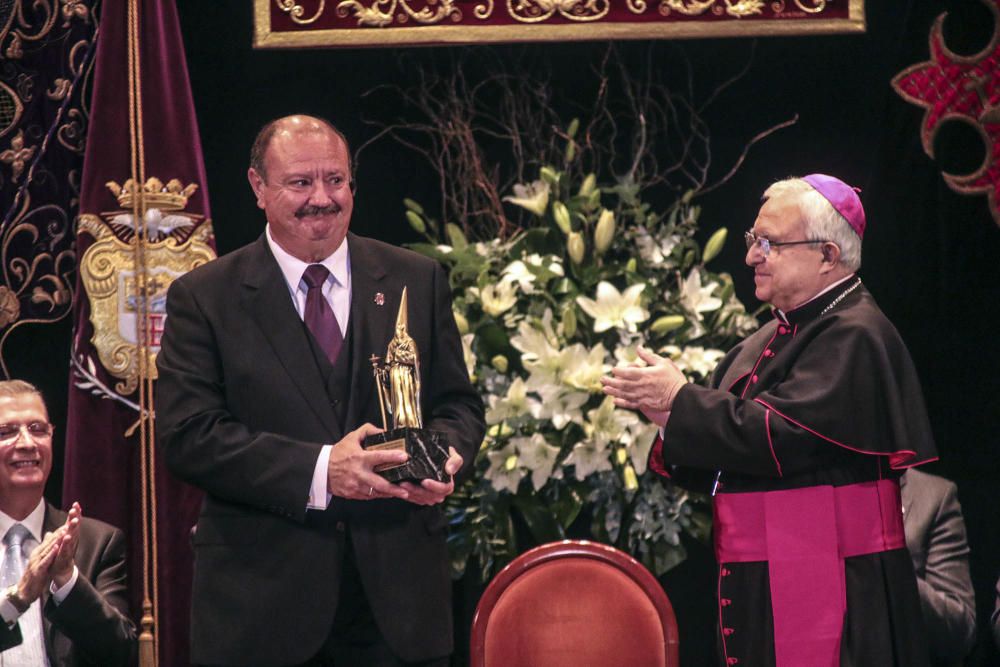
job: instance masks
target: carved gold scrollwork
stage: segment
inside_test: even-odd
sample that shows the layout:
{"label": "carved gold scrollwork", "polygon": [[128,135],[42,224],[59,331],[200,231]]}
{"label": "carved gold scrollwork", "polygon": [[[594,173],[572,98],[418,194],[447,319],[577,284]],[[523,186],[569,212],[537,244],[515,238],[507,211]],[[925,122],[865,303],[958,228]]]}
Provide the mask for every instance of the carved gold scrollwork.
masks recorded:
{"label": "carved gold scrollwork", "polygon": [[400,6],[409,17],[421,24],[432,24],[437,23],[446,18],[453,13],[458,11],[454,4],[454,0],[442,0],[435,11],[428,6],[418,11],[413,10],[409,5],[407,0],[400,0]]}
{"label": "carved gold scrollwork", "polygon": [[594,21],[603,18],[608,12],[610,8],[610,0],[515,0],[507,0],[508,12],[513,19],[523,23],[538,23],[546,20],[557,12],[566,19],[578,22]]}
{"label": "carved gold scrollwork", "polygon": [[807,6],[800,0],[794,0],[797,7],[801,10],[808,13],[819,13],[825,10],[827,2],[827,0],[816,0],[815,6]]}
{"label": "carved gold scrollwork", "polygon": [[490,18],[494,10],[494,0],[486,0],[485,4],[476,5],[473,12],[475,17],[484,20]]}
{"label": "carved gold scrollwork", "polygon": [[726,0],[726,13],[731,16],[740,17],[761,14],[765,4],[764,0],[739,0],[736,2],[730,2],[730,0]]}
{"label": "carved gold scrollwork", "polygon": [[[359,0],[345,0],[337,5],[336,14],[341,17],[346,17],[353,12],[359,26],[365,25],[370,26],[382,27],[392,24],[398,0],[375,0],[370,6],[366,6]],[[379,9],[383,5],[388,5],[387,10]]]}
{"label": "carved gold scrollwork", "polygon": [[301,25],[308,25],[315,22],[322,14],[325,8],[325,0],[319,0],[319,6],[315,14],[309,18],[302,18],[305,13],[305,8],[294,0],[275,0],[278,8],[288,14],[294,23]]}
{"label": "carved gold scrollwork", "polygon": [[647,3],[643,0],[627,0],[627,4],[628,8],[632,13],[639,14],[643,13],[647,8]]}
{"label": "carved gold scrollwork", "polygon": [[692,16],[697,16],[702,14],[709,10],[716,0],[678,0],[662,0],[660,8],[660,14],[667,15],[671,11],[675,11],[683,15]]}

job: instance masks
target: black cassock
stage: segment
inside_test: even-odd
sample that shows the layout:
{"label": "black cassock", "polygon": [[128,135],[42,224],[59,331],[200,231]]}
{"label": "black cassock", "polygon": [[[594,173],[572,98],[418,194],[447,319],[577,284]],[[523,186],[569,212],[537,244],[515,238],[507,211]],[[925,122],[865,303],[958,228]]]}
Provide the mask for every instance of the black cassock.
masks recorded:
{"label": "black cassock", "polygon": [[[918,666],[927,664],[919,600],[910,558],[900,539],[902,528],[897,479],[902,469],[937,458],[916,370],[901,338],[857,277],[853,277],[788,314],[775,311],[775,319],[735,347],[718,365],[710,388],[688,384],[678,393],[662,439],[652,449],[650,467],[689,485],[721,473],[715,504],[716,553],[719,557],[719,642],[722,665],[782,666],[786,665]],[[882,546],[863,548],[844,546],[853,540],[883,540]],[[823,623],[836,625],[834,637],[816,638]],[[840,603],[829,604],[839,591]]]}

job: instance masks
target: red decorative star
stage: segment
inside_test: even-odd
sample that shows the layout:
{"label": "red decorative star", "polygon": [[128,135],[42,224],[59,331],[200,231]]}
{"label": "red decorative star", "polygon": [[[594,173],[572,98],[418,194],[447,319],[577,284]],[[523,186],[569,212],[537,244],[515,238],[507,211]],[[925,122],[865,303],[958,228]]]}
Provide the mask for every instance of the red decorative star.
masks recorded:
{"label": "red decorative star", "polygon": [[990,43],[977,55],[960,57],[945,46],[943,36],[943,24],[947,14],[940,15],[935,22],[929,38],[931,59],[903,70],[892,80],[892,86],[905,100],[926,109],[921,129],[921,139],[926,154],[934,159],[933,145],[936,132],[945,121],[956,120],[968,123],[980,133],[987,148],[983,164],[975,171],[966,175],[943,173],[944,179],[953,190],[962,194],[986,194],[993,219],[1000,225],[1000,0],[984,0],[994,16],[994,32]]}

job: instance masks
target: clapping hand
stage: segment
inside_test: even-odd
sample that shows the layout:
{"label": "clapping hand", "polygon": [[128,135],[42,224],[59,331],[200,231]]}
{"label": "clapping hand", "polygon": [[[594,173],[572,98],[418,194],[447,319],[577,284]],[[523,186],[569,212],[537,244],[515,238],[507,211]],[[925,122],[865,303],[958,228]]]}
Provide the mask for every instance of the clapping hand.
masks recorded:
{"label": "clapping hand", "polygon": [[612,376],[602,378],[603,392],[613,397],[616,406],[641,411],[652,421],[662,427],[666,422],[677,394],[687,381],[685,376],[670,359],[658,355],[640,346],[637,351],[642,364],[637,363],[612,369]]}

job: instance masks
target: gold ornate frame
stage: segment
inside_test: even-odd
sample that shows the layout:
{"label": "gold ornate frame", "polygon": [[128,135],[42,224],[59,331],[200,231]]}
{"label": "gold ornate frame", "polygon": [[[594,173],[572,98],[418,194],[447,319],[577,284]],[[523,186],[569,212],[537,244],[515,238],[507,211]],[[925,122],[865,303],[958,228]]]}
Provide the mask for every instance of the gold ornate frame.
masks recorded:
{"label": "gold ornate frame", "polygon": [[[863,33],[865,29],[864,0],[512,0],[505,1],[508,11],[531,5],[549,10],[547,15],[530,19],[514,17],[515,24],[486,25],[458,24],[451,12],[461,13],[455,6],[455,0],[435,0],[419,11],[414,11],[407,0],[254,0],[254,49],[318,47],[339,48],[409,45],[452,45],[486,43],[734,37],[844,33]],[[634,21],[612,20],[600,11],[574,19],[570,13],[608,6],[612,3],[626,5],[631,13],[651,12],[660,16],[656,20]],[[345,17],[352,10],[356,19],[349,27],[333,29],[311,28],[327,12]],[[272,7],[286,13],[299,28],[292,30],[274,30],[271,23]],[[477,15],[488,6],[490,13],[502,0],[482,0],[478,3],[461,2],[469,15]],[[842,7],[847,4],[847,18],[825,17],[821,14],[832,6]],[[772,16],[770,20],[748,17],[761,14],[765,8]],[[713,13],[712,19],[697,20],[697,14]],[[404,26],[395,25],[398,2],[398,16],[407,22]],[[446,17],[451,19],[452,24],[444,25]],[[558,21],[546,23],[551,17]]]}

